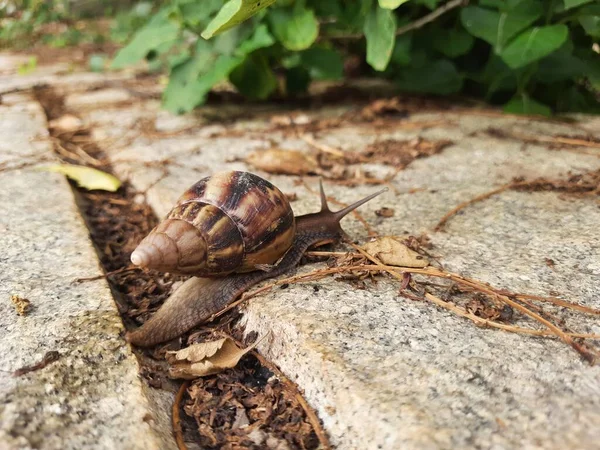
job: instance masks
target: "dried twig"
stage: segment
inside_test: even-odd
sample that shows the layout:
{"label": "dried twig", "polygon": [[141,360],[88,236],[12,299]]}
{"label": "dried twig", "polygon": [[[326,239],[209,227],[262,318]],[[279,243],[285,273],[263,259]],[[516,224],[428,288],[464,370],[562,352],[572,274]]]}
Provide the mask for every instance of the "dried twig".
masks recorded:
{"label": "dried twig", "polygon": [[77,283],[82,282],[93,281],[106,278],[110,276],[126,272],[137,270],[144,270],[137,266],[130,265],[113,271],[107,272],[105,274],[89,277],[82,277],[74,279],[73,282]]}
{"label": "dried twig", "polygon": [[[258,295],[266,292],[279,285],[318,280],[330,275],[357,272],[387,272],[401,281],[403,273],[412,273],[450,279],[454,281],[471,281],[470,287],[478,291],[480,286],[487,288],[490,295],[497,295],[502,290],[496,290],[473,280],[466,279],[458,275],[432,268],[419,269],[415,268],[389,266],[380,263],[373,265],[357,265],[323,269],[319,269],[308,273],[285,278],[265,285],[251,292],[245,294],[238,300],[212,316],[207,321],[211,321],[243,303]],[[481,318],[459,308],[434,296],[435,299],[428,297],[428,299],[441,306],[464,317],[468,317],[479,324],[518,333],[539,336],[556,336],[556,332],[545,330],[538,330],[508,325]],[[563,333],[572,338],[583,338],[600,340],[600,335],[584,333]],[[563,301],[565,306],[569,307],[578,305]],[[330,252],[315,252],[324,255]],[[342,252],[331,252],[333,256]],[[588,308],[595,313],[596,309]]]}
{"label": "dried twig", "polygon": [[[417,20],[397,29],[396,32],[396,36],[401,35],[413,30],[421,28],[425,25],[433,21],[442,15],[451,10],[458,7],[467,5],[470,0],[451,0],[435,10]],[[362,32],[349,34],[335,34],[326,36],[331,39],[359,39],[365,36]]]}
{"label": "dried twig", "polygon": [[[600,356],[597,352],[587,348],[577,342],[567,333],[543,317],[521,304],[515,301],[482,283],[471,279],[437,269],[431,268],[425,268],[428,275],[446,278],[458,283],[468,286],[478,291],[489,295],[493,298],[495,296],[504,303],[534,319],[545,326],[554,334],[574,349],[591,364],[595,364],[596,361]],[[398,273],[393,269],[389,269],[384,266],[374,257],[357,245],[350,243],[350,245],[370,260],[377,266],[380,267],[388,273],[403,282],[403,277],[402,273]],[[424,273],[424,271],[418,271],[415,269],[410,269],[414,273]],[[403,268],[401,272],[406,272]]]}
{"label": "dried twig", "polygon": [[14,371],[13,374],[14,377],[18,377],[34,371],[40,370],[44,368],[52,363],[56,361],[60,358],[60,353],[57,351],[47,351],[40,362],[30,365],[22,367]]}
{"label": "dried twig", "polygon": [[341,150],[322,143],[317,142],[310,134],[304,134],[299,137],[311,146],[319,151],[327,153],[339,158],[346,158],[347,156],[345,152]]}
{"label": "dried twig", "polygon": [[175,397],[172,408],[172,423],[175,440],[179,450],[188,450],[188,448],[184,441],[182,425],[181,424],[180,411],[181,405],[184,395],[188,388],[190,384],[190,380],[185,380],[181,385]]}
{"label": "dried twig", "polygon": [[[477,316],[451,303],[445,301],[430,293],[425,293],[425,298],[431,301],[437,305],[454,313],[462,317],[468,318],[478,325],[484,327],[490,327],[512,332],[536,336],[554,336],[553,332],[545,330],[537,330],[505,324],[497,322]],[[583,338],[600,340],[600,335],[581,333],[574,333],[568,332],[567,335],[573,338]]]}
{"label": "dried twig", "polygon": [[401,35],[413,30],[418,29],[429,23],[433,21],[442,15],[451,10],[458,7],[465,6],[469,3],[469,0],[452,0],[419,19],[396,30],[396,36]]}
{"label": "dried twig", "polygon": [[504,136],[528,142],[537,143],[544,142],[542,143],[560,144],[564,145],[586,147],[600,149],[600,142],[578,138],[573,138],[561,136],[553,136],[531,135],[515,132],[509,132],[502,130],[501,133],[496,133]]}
{"label": "dried twig", "polygon": [[595,315],[600,315],[600,310],[570,302],[553,297],[547,297],[532,295],[511,293],[507,293],[508,296],[514,297],[518,299],[526,299],[539,301],[544,302],[552,303],[558,306],[566,307],[575,310],[585,313]]}
{"label": "dried twig", "polygon": [[497,194],[516,187],[529,184],[528,182],[513,182],[504,185],[491,191],[485,193],[477,196],[467,201],[461,203],[454,208],[443,216],[434,229],[436,231],[440,231],[445,225],[447,221],[463,209],[475,203],[482,201],[491,197]]}

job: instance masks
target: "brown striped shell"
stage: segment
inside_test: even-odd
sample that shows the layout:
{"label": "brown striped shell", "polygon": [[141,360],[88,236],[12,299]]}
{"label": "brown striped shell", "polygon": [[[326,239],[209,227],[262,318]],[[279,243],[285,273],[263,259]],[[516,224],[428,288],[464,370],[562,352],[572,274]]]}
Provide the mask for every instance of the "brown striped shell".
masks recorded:
{"label": "brown striped shell", "polygon": [[256,270],[259,265],[274,264],[284,255],[293,242],[295,233],[295,221],[293,212],[285,195],[272,184],[256,175],[247,172],[232,171],[215,174],[199,181],[184,193],[167,216],[139,245],[132,254],[131,259],[134,264],[171,273],[188,274],[203,276],[220,276],[235,272],[246,272]]}

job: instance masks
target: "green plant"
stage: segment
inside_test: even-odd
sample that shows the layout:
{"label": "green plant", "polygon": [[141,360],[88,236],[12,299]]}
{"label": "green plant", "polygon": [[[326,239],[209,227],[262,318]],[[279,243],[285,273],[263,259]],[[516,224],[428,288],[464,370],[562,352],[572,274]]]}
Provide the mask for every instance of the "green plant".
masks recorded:
{"label": "green plant", "polygon": [[177,112],[185,112],[204,102],[211,87],[227,79],[244,95],[252,99],[264,99],[276,93],[295,95],[305,92],[312,80],[339,80],[344,77],[344,61],[360,57],[362,75],[378,76],[393,80],[404,91],[444,95],[459,93],[480,97],[491,103],[500,104],[509,112],[547,114],[566,111],[599,112],[598,99],[600,88],[600,4],[596,0],[340,0],[230,0],[224,4],[222,0],[169,0],[150,18],[113,60],[112,67],[119,68],[145,59],[155,67],[161,64],[169,73],[169,82],[163,97],[165,108]]}
{"label": "green plant", "polygon": [[109,40],[122,44],[126,42],[134,32],[146,23],[157,2],[155,1],[137,2],[132,8],[124,9],[130,1],[104,0],[95,1],[73,0],[60,0],[49,2],[38,0],[0,0],[0,48],[4,47],[17,49],[30,48],[37,43],[59,48],[88,43],[99,44],[105,42],[107,38],[106,33],[98,19],[105,17],[113,17]]}

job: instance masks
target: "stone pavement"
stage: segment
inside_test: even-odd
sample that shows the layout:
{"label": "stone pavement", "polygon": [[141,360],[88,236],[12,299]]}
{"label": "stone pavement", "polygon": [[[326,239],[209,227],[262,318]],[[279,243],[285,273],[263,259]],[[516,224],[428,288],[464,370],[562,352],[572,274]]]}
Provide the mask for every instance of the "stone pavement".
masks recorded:
{"label": "stone pavement", "polygon": [[[167,411],[154,407],[138,374],[138,363],[123,339],[124,329],[107,284],[104,279],[85,283],[73,283],[74,278],[102,273],[86,227],[76,206],[71,188],[62,175],[35,170],[36,161],[53,159],[44,110],[29,94],[11,94],[3,97],[0,109],[0,167],[16,169],[0,172],[0,338],[2,345],[0,357],[0,449],[163,449],[172,447]],[[18,377],[11,376],[18,369],[40,363],[45,356],[58,354],[58,359],[43,368]],[[30,300],[31,308],[27,315],[19,316],[10,296]],[[16,167],[27,163],[34,164],[20,169]]]}
{"label": "stone pavement", "polygon": [[[304,390],[338,448],[600,448],[600,375],[600,367],[590,367],[562,342],[481,329],[435,306],[399,297],[397,284],[384,281],[360,291],[329,279],[314,283],[294,285],[251,300],[243,318],[248,331],[271,332],[271,338],[259,348]],[[564,177],[568,171],[579,172],[600,169],[600,153],[587,154],[493,137],[486,130],[492,128],[533,135],[577,135],[596,130],[597,118],[584,118],[575,126],[521,118],[485,116],[476,113],[430,112],[415,114],[391,127],[379,130],[367,124],[353,124],[319,132],[318,141],[345,150],[358,150],[380,139],[450,139],[455,143],[436,156],[417,160],[393,179],[399,194],[388,192],[360,209],[380,234],[428,233],[440,262],[449,270],[519,292],[546,296],[555,291],[583,304],[600,307],[600,251],[600,209],[596,198],[562,200],[557,193],[508,191],[469,208],[449,222],[445,232],[432,232],[437,221],[455,205],[511,181],[515,177]],[[250,151],[275,146],[286,149],[311,150],[304,141],[273,127],[271,120],[280,110],[245,116],[238,120],[210,120],[215,112],[206,108],[195,116],[177,118],[160,111],[157,101],[98,109],[74,108],[102,139],[121,137],[127,144],[105,147],[119,176],[129,179],[137,189],[144,192],[158,215],[163,216],[186,187],[215,170],[250,169],[242,160]],[[298,200],[292,204],[297,215],[317,210],[317,197],[295,184],[296,178],[260,173],[286,192],[298,192]],[[327,192],[341,201],[349,202],[374,191],[374,186],[344,187],[326,182]],[[355,238],[365,240],[366,232],[356,220],[346,219],[343,227]],[[383,206],[393,207],[397,213],[392,219],[377,219],[372,212]],[[367,169],[380,178],[390,174],[390,167],[369,163]],[[304,112],[309,118],[339,115],[339,110]],[[582,323],[586,332],[600,333],[598,320]],[[418,122],[440,122],[433,127],[406,126]],[[67,104],[78,105],[81,95],[67,96]],[[141,124],[149,124],[152,134],[142,132]],[[545,259],[553,259],[555,267],[549,267]]]}
{"label": "stone pavement", "polygon": [[[411,448],[545,448],[600,448],[600,368],[583,363],[571,349],[557,340],[534,338],[481,328],[434,306],[399,296],[397,283],[381,281],[361,291],[329,278],[317,282],[298,284],[257,297],[246,307],[244,316],[247,332],[272,333],[259,349],[298,384],[323,421],[333,443],[342,449]],[[558,193],[506,191],[468,208],[451,220],[443,232],[432,231],[439,219],[457,204],[508,182],[514,177],[563,177],[569,170],[576,173],[600,169],[600,151],[587,149],[588,154],[491,136],[488,128],[539,136],[593,134],[600,139],[600,120],[586,117],[571,125],[522,118],[486,116],[472,112],[433,111],[412,114],[394,126],[379,129],[367,124],[352,124],[319,132],[316,140],[346,150],[358,150],[380,139],[449,139],[455,143],[437,155],[417,160],[393,179],[394,189],[360,209],[379,234],[429,234],[435,254],[448,270],[518,292],[543,295],[559,292],[570,300],[600,308],[600,231],[600,210],[596,197],[562,199]],[[250,170],[242,160],[251,151],[273,146],[308,151],[307,142],[274,126],[271,119],[282,112],[266,108],[249,113],[249,107],[207,107],[192,115],[177,118],[162,111],[157,101],[126,100],[131,93],[117,88],[72,92],[64,83],[65,105],[91,127],[100,147],[108,154],[119,177],[130,180],[162,217],[187,186],[214,171],[226,169]],[[318,198],[295,183],[296,177],[260,173],[287,193],[296,191],[299,199],[291,204],[296,214],[316,211]],[[346,203],[372,192],[373,186],[346,187],[325,182],[328,194]],[[600,333],[598,320],[562,313],[583,332]],[[342,222],[346,231],[358,240],[366,240],[366,230],[351,217]],[[308,119],[339,116],[340,108],[301,111]],[[92,335],[121,346],[120,325],[113,332]],[[366,166],[376,177],[389,175],[391,168],[375,163]],[[387,219],[377,218],[373,212],[383,206],[395,208],[396,216]],[[83,310],[93,309],[84,302],[100,302],[97,283],[93,295],[82,293]],[[63,333],[76,333],[77,328],[68,323],[55,327]],[[102,311],[115,318],[105,300]],[[59,180],[60,176],[45,174],[41,179]],[[300,273],[312,270],[315,264],[301,268]],[[418,126],[426,122],[438,122],[435,126]],[[51,366],[29,377],[53,370]],[[24,287],[21,293],[35,299]]]}

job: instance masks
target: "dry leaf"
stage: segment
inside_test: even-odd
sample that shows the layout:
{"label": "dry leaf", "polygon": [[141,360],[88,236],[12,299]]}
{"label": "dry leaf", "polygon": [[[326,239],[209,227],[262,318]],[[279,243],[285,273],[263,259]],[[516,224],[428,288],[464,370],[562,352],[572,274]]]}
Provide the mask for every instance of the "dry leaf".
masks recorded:
{"label": "dry leaf", "polygon": [[403,140],[389,139],[375,142],[367,147],[362,153],[362,158],[367,158],[371,161],[380,163],[396,167],[405,167],[418,158],[430,157],[440,152],[448,146],[452,145],[452,141],[446,140],[429,140],[421,138],[416,138],[409,140]]}
{"label": "dry leaf", "polygon": [[18,295],[11,295],[11,300],[14,305],[18,315],[24,316],[27,315],[31,308],[31,303],[28,299],[21,297]]}
{"label": "dry leaf", "polygon": [[272,174],[304,175],[309,174],[313,174],[317,172],[319,167],[317,161],[313,156],[294,150],[285,150],[277,148],[271,148],[271,149],[252,152],[246,157],[246,162],[256,168]]}
{"label": "dry leaf", "polygon": [[114,176],[96,169],[90,167],[64,164],[61,165],[57,164],[52,166],[41,167],[39,170],[62,173],[72,180],[76,181],[80,187],[90,190],[101,190],[115,192],[121,186],[121,182]]}
{"label": "dry leaf", "polygon": [[227,337],[214,341],[195,344],[181,350],[173,352],[167,352],[167,360],[172,364],[169,370],[169,375],[173,378],[178,378],[191,379],[203,376],[214,374],[226,369],[235,367],[243,355],[253,349],[260,341],[244,349],[240,349],[231,338]]}
{"label": "dry leaf", "polygon": [[395,213],[394,209],[387,207],[383,207],[375,211],[375,213],[377,216],[386,218],[393,217]]}
{"label": "dry leaf", "polygon": [[418,268],[427,266],[429,262],[427,258],[412,250],[402,243],[398,237],[392,236],[386,236],[375,239],[363,246],[363,250],[376,257],[383,263],[387,265]]}
{"label": "dry leaf", "polygon": [[77,131],[83,127],[83,121],[77,117],[70,114],[66,114],[62,116],[49,122],[49,128],[59,131],[68,132]]}

